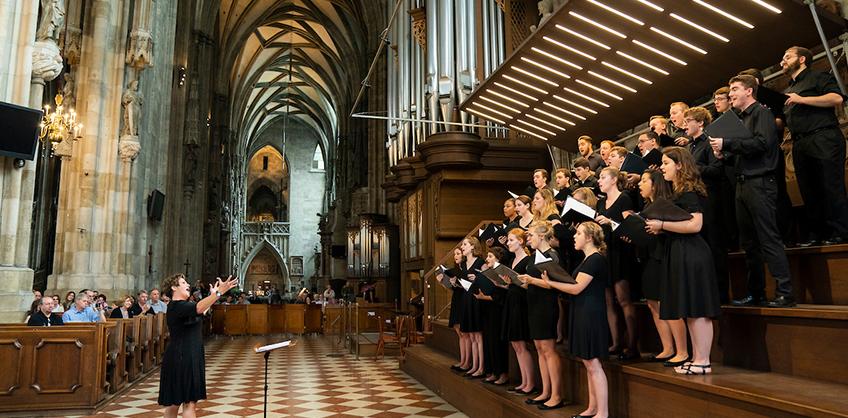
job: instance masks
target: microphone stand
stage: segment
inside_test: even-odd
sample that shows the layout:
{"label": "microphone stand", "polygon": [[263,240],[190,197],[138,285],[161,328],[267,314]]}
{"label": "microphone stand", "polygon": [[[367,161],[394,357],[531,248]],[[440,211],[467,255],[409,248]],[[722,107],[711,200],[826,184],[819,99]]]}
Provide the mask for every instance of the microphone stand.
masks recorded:
{"label": "microphone stand", "polygon": [[265,366],[264,377],[264,394],[263,417],[267,418],[268,394],[269,385],[268,384],[268,364],[270,355],[270,351],[266,351],[264,354],[264,362]]}

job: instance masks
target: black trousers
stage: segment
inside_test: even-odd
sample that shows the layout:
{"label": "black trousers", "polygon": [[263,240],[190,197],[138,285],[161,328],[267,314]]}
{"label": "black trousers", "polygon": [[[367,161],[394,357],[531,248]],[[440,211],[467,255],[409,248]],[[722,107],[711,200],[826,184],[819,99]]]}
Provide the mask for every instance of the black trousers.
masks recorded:
{"label": "black trousers", "polygon": [[769,270],[777,283],[776,296],[792,296],[792,287],[788,262],[776,221],[777,185],[773,174],[759,177],[737,180],[736,205],[736,213],[741,247],[745,251],[748,274],[748,287],[749,295],[758,298],[765,298],[765,280],[764,261],[768,264]]}
{"label": "black trousers", "polygon": [[846,146],[845,139],[839,129],[830,129],[796,140],[793,145],[793,158],[797,180],[804,203],[807,222],[815,239],[825,239],[836,236],[848,239],[848,198],[846,198],[845,175],[845,164]]}

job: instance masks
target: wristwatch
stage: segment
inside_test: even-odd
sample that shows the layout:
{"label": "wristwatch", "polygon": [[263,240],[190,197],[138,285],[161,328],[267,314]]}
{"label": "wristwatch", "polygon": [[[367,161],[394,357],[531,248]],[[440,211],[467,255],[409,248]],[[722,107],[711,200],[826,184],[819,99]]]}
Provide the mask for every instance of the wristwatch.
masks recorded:
{"label": "wristwatch", "polygon": [[223,294],[219,291],[217,291],[215,292],[216,296],[220,298],[222,295]]}

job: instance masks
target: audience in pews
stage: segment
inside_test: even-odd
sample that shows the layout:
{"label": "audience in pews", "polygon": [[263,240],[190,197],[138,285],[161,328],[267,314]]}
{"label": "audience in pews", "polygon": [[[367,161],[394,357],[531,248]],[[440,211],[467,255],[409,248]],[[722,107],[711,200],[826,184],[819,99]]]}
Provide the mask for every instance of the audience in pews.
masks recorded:
{"label": "audience in pews", "polygon": [[47,326],[45,327],[65,325],[61,316],[53,312],[56,306],[53,297],[46,296],[41,298],[38,300],[37,309],[31,314],[26,322],[28,326],[40,326],[38,327]]}
{"label": "audience in pews", "polygon": [[167,313],[167,305],[160,297],[161,293],[160,293],[159,289],[154,287],[150,292],[150,299],[148,303],[153,314],[163,313]]}
{"label": "audience in pews", "polygon": [[605,165],[602,157],[598,153],[594,152],[592,138],[586,135],[578,137],[578,148],[580,155],[588,161],[590,171],[595,171],[601,168]]}
{"label": "audience in pews", "polygon": [[58,314],[64,313],[64,308],[60,302],[60,296],[57,294],[55,294],[50,297],[53,299],[53,308],[52,312]]}
{"label": "audience in pews", "polygon": [[105,321],[104,310],[97,310],[91,307],[93,291],[85,289],[79,292],[75,299],[75,303],[61,316],[64,323],[77,322],[98,322]]}
{"label": "audience in pews", "polygon": [[140,290],[137,294],[137,300],[133,304],[131,309],[133,316],[144,315],[149,311],[150,307],[148,304],[148,293],[144,290]]}
{"label": "audience in pews", "polygon": [[66,311],[74,304],[76,296],[76,293],[72,291],[68,291],[66,294],[65,299],[62,303],[62,305],[65,311]]}
{"label": "audience in pews", "polygon": [[136,314],[135,315],[132,308],[135,304],[132,296],[126,295],[123,300],[120,306],[112,310],[109,317],[115,319],[128,319],[133,318]]}

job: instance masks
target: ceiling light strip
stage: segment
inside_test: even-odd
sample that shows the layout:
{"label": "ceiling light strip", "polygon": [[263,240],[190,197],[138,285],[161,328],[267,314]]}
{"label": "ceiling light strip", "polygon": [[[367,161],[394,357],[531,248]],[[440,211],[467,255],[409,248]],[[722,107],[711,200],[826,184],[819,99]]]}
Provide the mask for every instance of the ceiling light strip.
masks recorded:
{"label": "ceiling light strip", "polygon": [[774,6],[762,0],[750,0],[753,2],[777,14],[781,14],[783,11]]}
{"label": "ceiling light strip", "polygon": [[620,32],[600,23],[596,21],[579,14],[573,11],[569,11],[569,15],[570,15],[585,22],[623,39],[627,36]]}
{"label": "ceiling light strip", "polygon": [[631,60],[632,61],[644,66],[657,72],[664,75],[669,75],[669,72],[659,67],[653,65],[633,56],[627,54],[621,51],[616,51],[617,54]]}
{"label": "ceiling light strip", "polygon": [[535,111],[542,114],[559,121],[563,122],[572,126],[576,126],[577,125],[573,122],[569,120],[556,115],[541,109],[542,108],[537,108],[533,110]]}
{"label": "ceiling light strip", "polygon": [[593,114],[598,114],[598,112],[592,109],[575,102],[555,94],[553,97],[559,100],[576,107],[580,109],[584,110]]}
{"label": "ceiling light strip", "polygon": [[503,78],[519,84],[531,89],[539,92],[547,96],[548,92],[544,90],[525,82],[511,76],[507,74],[503,74]]}
{"label": "ceiling light strip", "polygon": [[556,28],[572,35],[579,38],[591,43],[602,48],[606,50],[610,50],[612,48],[605,44],[583,34],[563,26],[557,23]]}
{"label": "ceiling light strip", "polygon": [[471,113],[473,113],[486,119],[490,121],[496,122],[502,125],[505,125],[505,122],[497,118],[491,116],[485,113],[475,109],[471,107],[467,107],[466,110]]}
{"label": "ceiling light strip", "polygon": [[728,19],[738,23],[748,28],[749,29],[753,29],[755,26],[723,10],[717,7],[705,2],[701,0],[692,0],[696,3]]}
{"label": "ceiling light strip", "polygon": [[560,47],[573,52],[593,61],[597,60],[595,57],[577,49],[556,40],[547,36],[543,36],[543,39]]}
{"label": "ceiling light strip", "polygon": [[530,118],[550,126],[561,131],[565,131],[565,129],[557,125],[543,119],[542,119],[530,114],[525,115]]}
{"label": "ceiling light strip", "polygon": [[[561,112],[585,121],[586,117],[555,105],[548,102],[543,102],[544,106],[545,105]],[[555,95],[554,97],[560,97]]]}
{"label": "ceiling light strip", "polygon": [[596,86],[592,84],[579,79],[574,80],[580,84],[591,89],[608,96],[615,99],[619,100],[623,100],[623,98],[608,91]]}
{"label": "ceiling light strip", "polygon": [[602,64],[623,74],[631,77],[642,82],[651,85],[652,81],[619,67],[605,61],[602,61]]}
{"label": "ceiling light strip", "polygon": [[591,3],[607,11],[643,27],[645,23],[627,14],[616,9],[599,2],[595,0],[587,0]]}
{"label": "ceiling light strip", "polygon": [[589,70],[588,73],[593,76],[614,85],[629,91],[633,93],[637,93],[637,91],[631,87],[617,81],[608,77],[593,71]]}
{"label": "ceiling light strip", "polygon": [[473,102],[472,105],[478,107],[487,111],[501,116],[508,119],[512,119],[512,116],[509,115],[495,109],[489,107],[485,105],[478,102]]}
{"label": "ceiling light strip", "polygon": [[557,75],[566,79],[572,78],[568,75],[550,67],[530,59],[526,57],[521,57],[521,60],[529,63],[535,66]]}
{"label": "ceiling light strip", "polygon": [[[543,132],[552,136],[556,136],[556,133],[528,122],[523,119],[518,119],[517,122],[528,126],[529,127],[537,130]],[[527,115],[528,117],[531,115]]]}
{"label": "ceiling light strip", "polygon": [[729,42],[730,40],[724,36],[717,33],[712,30],[702,26],[674,13],[670,13],[671,17],[692,27],[700,31],[718,39],[724,42]]}
{"label": "ceiling light strip", "polygon": [[499,97],[521,106],[525,108],[529,108],[529,105],[510,97],[503,94],[491,88],[490,88],[485,91],[492,94],[493,94]]}
{"label": "ceiling light strip", "polygon": [[520,113],[522,112],[518,110],[510,107],[499,102],[486,96],[482,95],[478,96],[483,100],[484,100],[495,105],[514,113]]}
{"label": "ceiling light strip", "polygon": [[514,65],[510,67],[514,70],[543,82],[554,87],[558,87],[560,86],[556,83],[529,71]]}
{"label": "ceiling light strip", "polygon": [[506,90],[516,94],[520,95],[533,101],[538,101],[539,99],[535,97],[525,93],[512,88],[499,82],[494,82],[494,84]]}
{"label": "ceiling light strip", "polygon": [[690,43],[683,40],[677,36],[670,34],[659,29],[655,27],[650,27],[650,30],[663,36],[670,40],[702,54],[706,55],[707,51]]}
{"label": "ceiling light strip", "polygon": [[595,103],[604,107],[609,107],[611,106],[606,103],[589,96],[579,92],[566,87],[563,90],[573,94],[577,96]]}
{"label": "ceiling light strip", "polygon": [[582,70],[582,67],[567,60],[561,58],[553,54],[535,47],[532,47],[531,50],[538,53],[546,56],[559,62],[572,67],[578,70]]}
{"label": "ceiling light strip", "polygon": [[663,8],[649,1],[645,0],[637,0],[638,2],[655,10],[659,12],[663,12],[664,10]]}
{"label": "ceiling light strip", "polygon": [[634,39],[632,41],[633,43],[642,47],[657,54],[682,65],[688,65],[686,62],[665,52],[644,43]]}
{"label": "ceiling light strip", "polygon": [[526,134],[528,134],[546,141],[549,139],[533,132],[529,131],[517,126],[513,125],[512,125],[508,128],[517,130]]}

